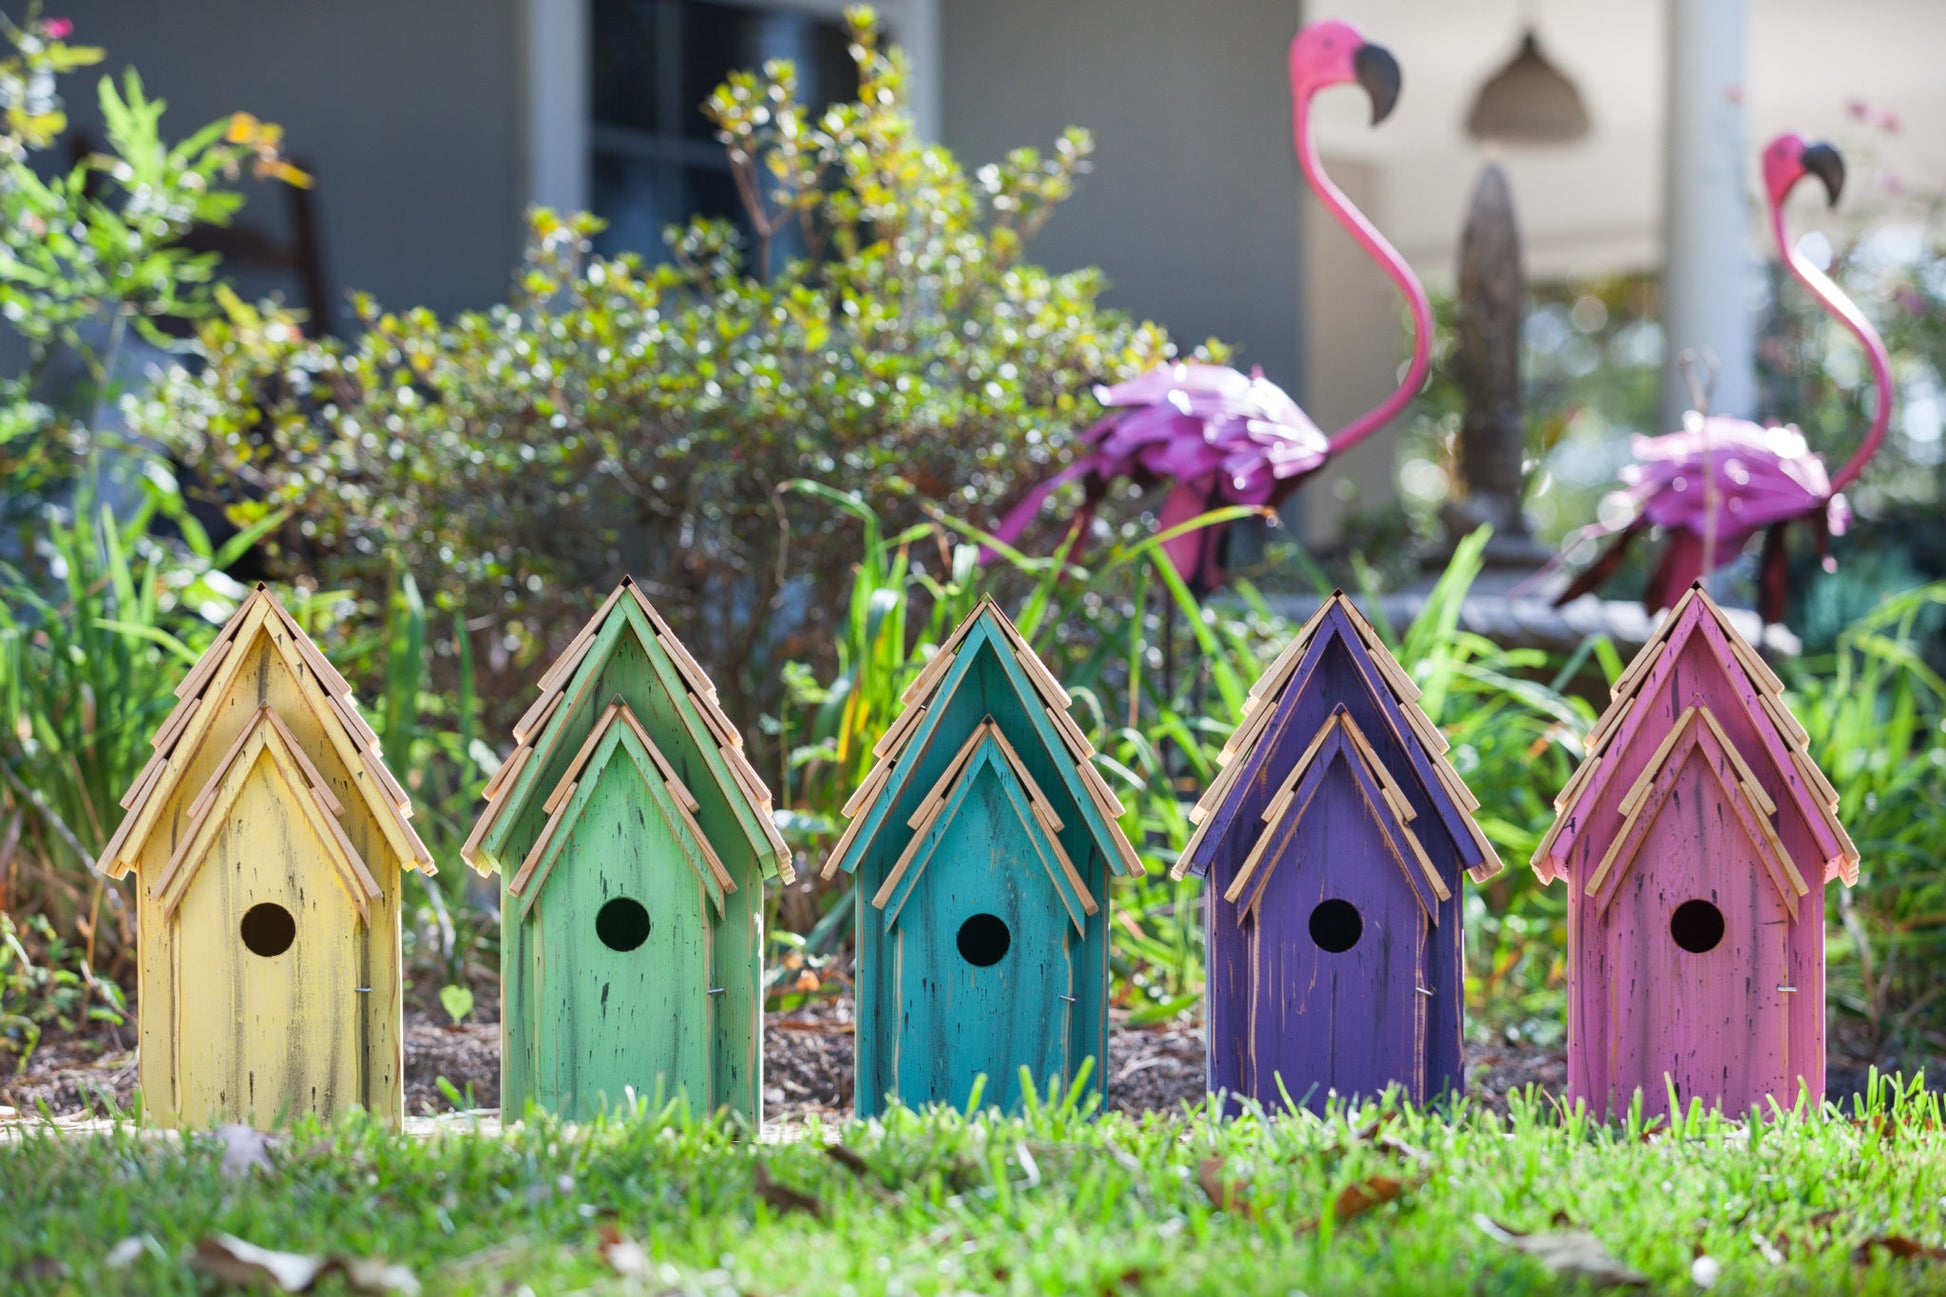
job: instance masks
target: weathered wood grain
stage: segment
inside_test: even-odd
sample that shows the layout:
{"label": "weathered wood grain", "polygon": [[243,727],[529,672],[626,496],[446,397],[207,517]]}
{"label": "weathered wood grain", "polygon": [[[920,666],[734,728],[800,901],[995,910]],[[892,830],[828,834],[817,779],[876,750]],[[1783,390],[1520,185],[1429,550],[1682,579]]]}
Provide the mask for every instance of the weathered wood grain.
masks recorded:
{"label": "weathered wood grain", "polygon": [[[851,823],[825,863],[827,878],[842,870],[855,874],[857,902],[858,1111],[876,1115],[890,1098],[909,1104],[965,1101],[975,1076],[986,1075],[985,1101],[1011,1106],[1019,1101],[1018,1070],[1065,1085],[1084,1058],[1106,1057],[1108,878],[1142,869],[1119,825],[1120,803],[1089,763],[1090,744],[1065,711],[1066,694],[990,600],[983,600],[903,694],[906,709],[875,746],[877,762],[850,803]],[[989,968],[967,962],[956,945],[960,927],[977,913],[1008,925],[1008,954]],[[1104,1079],[1098,1065],[1092,1082],[1099,1094]]]}
{"label": "weathered wood grain", "polygon": [[[1259,701],[1231,741],[1232,758],[1199,803],[1205,816],[1172,872],[1205,876],[1210,1088],[1278,1107],[1286,1098],[1320,1108],[1330,1092],[1371,1094],[1397,1083],[1417,1102],[1460,1086],[1462,1021],[1459,887],[1462,874],[1490,875],[1500,864],[1471,818],[1472,797],[1449,767],[1414,701],[1417,691],[1343,597],[1334,595],[1251,691]],[[1322,950],[1310,933],[1311,913],[1327,897],[1356,904],[1364,926],[1359,942],[1343,953]]]}
{"label": "weathered wood grain", "polygon": [[[1688,592],[1617,682],[1610,707],[1594,730],[1586,760],[1555,803],[1560,815],[1533,857],[1541,880],[1569,879],[1569,1096],[1602,1111],[1621,1111],[1639,1090],[1648,1113],[1666,1112],[1671,1092],[1737,1113],[1768,1101],[1793,1104],[1801,1082],[1815,1102],[1823,1094],[1824,882],[1856,878],[1856,854],[1804,745],[1805,731],[1780,703],[1781,683],[1699,587]],[[1710,950],[1685,950],[1671,927],[1678,908],[1689,900],[1716,905],[1725,925],[1722,942]]]}
{"label": "weathered wood grain", "polygon": [[[361,1105],[383,1120],[399,1120],[403,1098],[398,894],[403,868],[431,869],[430,856],[408,823],[403,792],[385,769],[341,678],[263,586],[248,596],[177,690],[178,707],[155,735],[157,755],[126,799],[128,814],[102,856],[105,871],[136,876],[141,1081],[145,1119],[164,1125],[196,1124],[213,1119],[267,1123],[310,1113],[330,1116]],[[277,955],[252,954],[242,940],[242,914],[260,900],[285,906],[298,924],[292,949]]]}
{"label": "weathered wood grain", "polygon": [[[531,1103],[584,1116],[631,1086],[638,1095],[681,1090],[695,1107],[729,1107],[754,1121],[761,1120],[761,947],[764,879],[792,877],[790,855],[771,819],[769,794],[743,754],[741,735],[721,711],[707,676],[633,582],[623,583],[547,672],[514,754],[488,788],[488,805],[467,844],[466,860],[502,877],[503,1104],[514,1113]],[[595,917],[614,889],[625,889],[651,909],[651,941],[635,952],[612,952],[595,937]],[[591,969],[632,969],[564,1021],[570,984],[587,988]]]}

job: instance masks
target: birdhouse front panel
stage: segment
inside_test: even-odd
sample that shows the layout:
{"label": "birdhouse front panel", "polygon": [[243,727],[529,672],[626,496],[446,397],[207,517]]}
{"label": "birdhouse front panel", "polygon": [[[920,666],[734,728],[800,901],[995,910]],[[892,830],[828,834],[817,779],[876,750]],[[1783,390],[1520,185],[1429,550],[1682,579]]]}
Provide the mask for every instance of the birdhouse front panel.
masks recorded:
{"label": "birdhouse front panel", "polygon": [[569,1115],[584,1116],[634,1095],[683,1092],[696,1108],[727,1107],[760,1120],[762,891],[767,875],[791,879],[789,853],[771,820],[769,794],[741,751],[741,738],[719,708],[715,688],[631,580],[622,582],[541,679],[538,699],[515,726],[515,750],[487,788],[488,805],[462,853],[478,870],[502,875],[503,1106],[515,1112],[530,1101]]}
{"label": "birdhouse front panel", "polygon": [[[1618,1110],[1639,1087],[1646,1095],[1667,1086],[1678,1105],[1695,1095],[1740,1112],[1793,1089],[1783,1071],[1793,976],[1788,937],[1794,923],[1752,840],[1724,809],[1721,782],[1700,750],[1685,763],[1641,836],[1633,867],[1620,881],[1601,916],[1607,933],[1609,966],[1625,983],[1660,989],[1661,993],[1621,996],[1614,1002],[1611,1057],[1615,1060],[1609,1105]],[[1747,1047],[1726,1051],[1724,1040],[1747,1042]]]}
{"label": "birdhouse front panel", "polygon": [[[557,862],[527,917],[539,968],[532,989],[537,1007],[535,1098],[550,1111],[581,1118],[624,1103],[629,1093],[648,1099],[686,1097],[696,1111],[712,1110],[711,940],[715,921],[702,883],[684,859],[686,850],[642,793],[640,778],[613,761],[597,779],[587,807],[577,816]],[[550,923],[547,911],[558,907],[565,918]]]}
{"label": "birdhouse front panel", "polygon": [[[1396,1084],[1415,1096],[1426,1093],[1427,1038],[1433,926],[1410,884],[1370,797],[1350,760],[1340,755],[1303,794],[1306,804],[1277,830],[1288,839],[1303,838],[1303,852],[1280,840],[1266,854],[1262,878],[1248,885],[1233,914],[1242,941],[1226,944],[1243,956],[1248,978],[1244,1011],[1248,1016],[1241,1080],[1251,1096],[1286,1095],[1300,1106],[1320,1108],[1327,1093],[1373,1096]],[[1304,916],[1302,925],[1279,920],[1281,916]],[[1372,867],[1389,860],[1393,869]]]}
{"label": "birdhouse front panel", "polygon": [[1068,697],[994,604],[983,600],[906,690],[903,710],[874,748],[879,760],[844,810],[852,822],[828,858],[825,873],[854,872],[858,909],[858,1064],[855,1097],[860,1114],[877,1114],[889,1098],[913,1106],[935,1102],[966,1104],[976,1077],[984,1076],[983,1103],[1018,1106],[1022,1067],[1039,1083],[1068,1084],[1083,1059],[1094,1058],[1097,1088],[1106,1051],[1107,891],[1110,874],[1141,871],[1115,820],[1123,810],[1090,762],[1092,748],[1067,713]]}
{"label": "birdhouse front panel", "polygon": [[900,887],[882,913],[900,993],[892,1069],[900,1095],[922,1095],[964,1108],[978,1077],[986,1077],[983,1102],[1014,1108],[1021,1098],[1019,1069],[1027,1067],[1037,1086],[1066,1084],[1069,1049],[1077,979],[1074,962],[1086,938],[1086,923],[1075,924],[1043,862],[1053,858],[1051,841],[1030,808],[1029,796],[1002,764],[987,760],[955,789],[908,868],[911,883]]}
{"label": "birdhouse front panel", "polygon": [[1625,1111],[1637,1093],[1651,1115],[1694,1099],[1732,1112],[1824,1094],[1824,884],[1855,880],[1858,854],[1836,818],[1837,797],[1805,749],[1807,734],[1782,704],[1782,685],[1707,594],[1693,588],[1613,687],[1613,702],[1589,735],[1586,758],[1555,802],[1559,816],[1534,857],[1542,881],[1565,878],[1569,886],[1569,1095],[1605,1112]]}
{"label": "birdhouse front panel", "polygon": [[1241,722],[1220,756],[1222,769],[1191,815],[1198,826],[1172,872],[1206,877],[1205,920],[1209,963],[1207,1021],[1210,1087],[1231,1097],[1280,1107],[1287,1099],[1321,1111],[1333,1094],[1373,1096],[1395,1084],[1419,1102],[1462,1084],[1462,968],[1459,880],[1491,877],[1500,863],[1470,814],[1478,806],[1444,758],[1445,741],[1417,705],[1418,691],[1349,601],[1336,594],[1321,607],[1252,689]]}
{"label": "birdhouse front panel", "polygon": [[194,1125],[242,1115],[264,1125],[304,1112],[329,1118],[370,1104],[372,1082],[363,1048],[365,977],[372,965],[362,897],[339,875],[331,845],[295,807],[305,793],[289,784],[266,753],[258,758],[197,859],[171,919],[174,977],[179,988],[176,1031],[182,1079],[178,1110]]}
{"label": "birdhouse front panel", "polygon": [[[112,878],[134,873],[139,944],[140,1062],[145,1118],[169,1126],[213,1120],[267,1122],[308,1112],[331,1116],[355,1103],[388,1120],[402,1116],[402,986],[397,892],[404,868],[433,872],[430,855],[410,827],[407,796],[382,763],[375,736],[351,700],[349,687],[264,587],[247,598],[175,691],[180,702],[152,739],[156,754],[122,800],[128,812],[100,859]],[[303,1015],[279,1025],[267,1002],[254,999],[257,1036],[238,1036],[235,1021],[223,1046],[199,1023],[214,980],[229,975],[277,986],[291,962],[320,959],[324,945],[339,950],[349,990],[332,978],[296,976]],[[296,955],[250,955],[241,917],[227,910],[275,876],[266,852],[285,842],[317,842],[332,868],[304,882],[303,900],[267,898],[291,914]],[[344,917],[321,918],[319,906],[349,906],[362,934],[355,948],[343,945]],[[252,1103],[250,1077],[260,1091],[271,1074],[281,1077],[281,1101],[267,1106]],[[358,1085],[342,1085],[346,1057],[356,1059]],[[218,1057],[218,1050],[247,1046],[256,1052]],[[273,794],[283,809],[266,814]],[[300,853],[287,867],[314,859]]]}

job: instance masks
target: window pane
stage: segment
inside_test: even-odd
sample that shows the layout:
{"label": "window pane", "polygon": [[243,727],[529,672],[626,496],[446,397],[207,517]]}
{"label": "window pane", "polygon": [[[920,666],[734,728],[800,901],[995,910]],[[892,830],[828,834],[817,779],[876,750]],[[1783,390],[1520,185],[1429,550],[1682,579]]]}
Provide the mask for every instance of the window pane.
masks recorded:
{"label": "window pane", "polygon": [[679,130],[693,138],[714,139],[714,128],[697,108],[732,70],[759,69],[769,59],[791,59],[797,66],[800,101],[817,109],[856,94],[856,83],[842,22],[781,9],[769,10],[714,3],[682,3],[683,14],[682,107]]}
{"label": "window pane", "polygon": [[593,209],[610,223],[595,241],[596,250],[605,255],[634,250],[652,261],[666,259],[665,227],[685,224],[694,214],[730,218],[742,233],[745,250],[754,249],[754,234],[728,168],[688,166],[597,150],[591,176]]}
{"label": "window pane", "polygon": [[661,5],[657,0],[594,0],[590,35],[592,55],[592,113],[594,122],[655,132],[662,127],[656,72],[660,54],[658,28]]}

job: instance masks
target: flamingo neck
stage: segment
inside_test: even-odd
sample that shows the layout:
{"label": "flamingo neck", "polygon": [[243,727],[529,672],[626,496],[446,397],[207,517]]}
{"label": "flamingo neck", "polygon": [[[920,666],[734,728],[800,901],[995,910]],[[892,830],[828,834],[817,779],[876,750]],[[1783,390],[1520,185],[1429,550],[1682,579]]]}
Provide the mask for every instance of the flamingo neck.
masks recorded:
{"label": "flamingo neck", "polygon": [[1831,479],[1830,490],[1835,495],[1857,478],[1880,445],[1889,426],[1894,397],[1894,391],[1889,356],[1879,334],[1846,294],[1826,275],[1797,252],[1787,234],[1781,202],[1771,204],[1773,231],[1781,256],[1788,270],[1830,313],[1848,328],[1864,348],[1874,377],[1877,400],[1872,422],[1859,448]]}
{"label": "flamingo neck", "polygon": [[1299,167],[1321,202],[1369,256],[1378,263],[1405,298],[1411,318],[1413,338],[1412,357],[1403,381],[1383,402],[1348,423],[1328,440],[1328,452],[1336,454],[1361,441],[1400,413],[1418,393],[1429,370],[1433,315],[1427,293],[1404,259],[1323,171],[1310,125],[1310,93],[1295,95],[1294,132]]}

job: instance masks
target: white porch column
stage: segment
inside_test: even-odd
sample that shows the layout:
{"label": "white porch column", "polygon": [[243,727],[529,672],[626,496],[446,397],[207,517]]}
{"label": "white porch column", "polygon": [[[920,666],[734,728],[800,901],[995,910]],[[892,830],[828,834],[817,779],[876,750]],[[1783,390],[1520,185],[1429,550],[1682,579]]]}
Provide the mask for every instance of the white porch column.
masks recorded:
{"label": "white porch column", "polygon": [[1662,388],[1662,431],[1675,430],[1692,401],[1676,362],[1684,349],[1712,352],[1719,367],[1711,398],[1711,411],[1750,417],[1758,406],[1754,366],[1757,282],[1746,193],[1754,162],[1748,148],[1744,101],[1748,0],[1667,0],[1668,71],[1664,213],[1666,255],[1663,279],[1663,321],[1668,349]]}
{"label": "white porch column", "polygon": [[[584,210],[589,202],[589,7],[584,0],[523,0],[520,32],[526,128],[524,156],[526,198],[529,204],[551,207],[562,213]],[[522,218],[522,240],[526,227]]]}

